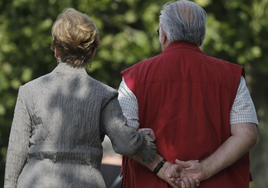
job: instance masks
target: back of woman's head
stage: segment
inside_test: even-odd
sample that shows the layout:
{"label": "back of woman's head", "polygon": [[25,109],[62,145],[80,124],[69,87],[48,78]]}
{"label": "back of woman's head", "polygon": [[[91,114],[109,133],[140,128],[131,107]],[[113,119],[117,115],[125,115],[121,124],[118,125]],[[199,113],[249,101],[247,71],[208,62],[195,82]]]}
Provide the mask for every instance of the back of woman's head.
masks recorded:
{"label": "back of woman's head", "polygon": [[53,51],[56,47],[62,62],[65,62],[73,67],[81,68],[86,66],[90,58],[94,53],[95,49],[97,49],[99,44],[99,34],[97,28],[94,23],[92,19],[85,14],[79,12],[71,8],[66,9],[59,15],[52,28],[52,43],[51,47]]}
{"label": "back of woman's head", "polygon": [[160,21],[168,39],[172,42],[180,41],[189,43],[194,44],[198,46],[201,46],[204,40],[206,32],[206,12],[198,5],[196,3],[185,0],[182,0],[166,4],[162,9],[160,17]]}

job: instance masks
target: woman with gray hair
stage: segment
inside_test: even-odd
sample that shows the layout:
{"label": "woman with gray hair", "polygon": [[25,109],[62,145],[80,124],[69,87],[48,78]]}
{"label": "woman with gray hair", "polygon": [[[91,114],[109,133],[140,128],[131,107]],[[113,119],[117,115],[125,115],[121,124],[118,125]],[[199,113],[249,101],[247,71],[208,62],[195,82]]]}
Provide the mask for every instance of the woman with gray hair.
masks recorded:
{"label": "woman with gray hair", "polygon": [[4,188],[75,188],[104,188],[105,186],[100,170],[102,155],[102,142],[105,134],[111,139],[114,150],[122,155],[132,156],[136,155],[140,157],[147,163],[153,160],[156,148],[147,131],[139,133],[126,126],[126,120],[119,105],[117,98],[117,91],[106,85],[94,79],[87,74],[85,69],[89,61],[93,58],[99,43],[99,33],[93,21],[88,16],[70,8],[65,10],[58,17],[52,28],[52,48],[59,65],[50,73],[34,80],[20,87],[15,110],[9,141],[6,164]]}

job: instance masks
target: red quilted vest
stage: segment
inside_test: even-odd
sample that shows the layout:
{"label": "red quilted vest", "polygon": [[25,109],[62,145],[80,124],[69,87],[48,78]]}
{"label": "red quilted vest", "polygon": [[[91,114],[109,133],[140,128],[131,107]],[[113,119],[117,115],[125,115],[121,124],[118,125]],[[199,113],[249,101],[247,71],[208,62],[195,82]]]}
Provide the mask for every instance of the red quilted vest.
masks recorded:
{"label": "red quilted vest", "polygon": [[[154,130],[157,139],[156,144],[158,152],[169,161],[174,163],[175,159],[186,160],[202,159],[210,155],[222,144],[226,141],[230,135],[229,114],[239,86],[241,74],[244,76],[243,67],[209,56],[204,53],[195,45],[180,42],[170,44],[162,53],[150,59],[138,63],[122,72],[126,84],[138,99],[139,111],[140,128],[150,128]],[[249,155],[248,153],[234,164],[211,178],[201,183],[200,188],[248,188],[250,173]],[[166,188],[170,186],[163,181],[146,168],[129,158],[124,156],[122,166],[123,174],[122,188]]]}

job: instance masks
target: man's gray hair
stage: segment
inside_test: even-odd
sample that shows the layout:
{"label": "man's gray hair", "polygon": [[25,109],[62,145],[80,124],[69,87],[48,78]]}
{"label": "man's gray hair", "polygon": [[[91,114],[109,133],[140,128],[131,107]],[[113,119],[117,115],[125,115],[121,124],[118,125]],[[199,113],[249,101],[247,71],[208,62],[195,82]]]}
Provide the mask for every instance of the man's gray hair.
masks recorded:
{"label": "man's gray hair", "polygon": [[161,11],[160,20],[160,25],[162,24],[163,29],[165,32],[168,39],[172,42],[180,41],[189,43],[194,44],[198,46],[201,46],[204,40],[206,32],[206,18],[207,14],[206,14],[205,10],[195,3],[185,0],[181,0],[174,2],[165,4]]}

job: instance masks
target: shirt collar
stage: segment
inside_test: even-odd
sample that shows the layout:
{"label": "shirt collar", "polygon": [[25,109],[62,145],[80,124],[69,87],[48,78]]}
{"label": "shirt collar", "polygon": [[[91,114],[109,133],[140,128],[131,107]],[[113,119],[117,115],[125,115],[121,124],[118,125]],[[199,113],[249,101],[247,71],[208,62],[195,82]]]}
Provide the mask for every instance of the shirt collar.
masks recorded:
{"label": "shirt collar", "polygon": [[200,50],[200,48],[196,45],[184,42],[176,42],[169,44],[166,48],[162,53],[166,53],[173,50],[181,48],[185,48],[184,49],[186,48],[194,50],[200,53],[205,54],[205,53]]}
{"label": "shirt collar", "polygon": [[76,74],[87,74],[86,70],[83,68],[76,68],[72,67],[66,63],[60,62],[62,63],[59,63],[57,67],[53,70],[53,72],[60,73]]}

